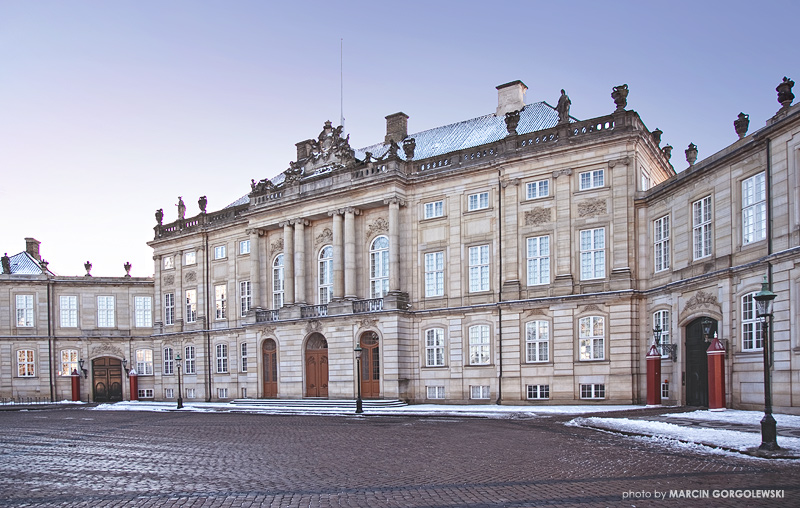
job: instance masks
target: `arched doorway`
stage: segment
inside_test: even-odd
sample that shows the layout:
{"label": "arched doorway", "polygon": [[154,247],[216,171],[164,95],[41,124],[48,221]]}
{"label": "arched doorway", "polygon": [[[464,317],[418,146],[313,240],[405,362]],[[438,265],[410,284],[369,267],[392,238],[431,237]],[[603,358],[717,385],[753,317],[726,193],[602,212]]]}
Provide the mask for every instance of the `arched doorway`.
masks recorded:
{"label": "arched doorway", "polygon": [[122,364],[120,359],[109,357],[102,357],[92,360],[92,374],[93,398],[94,402],[115,402],[122,401],[123,397],[122,388]]}
{"label": "arched doorway", "polygon": [[319,333],[314,333],[308,339],[306,345],[305,357],[306,379],[306,397],[328,397],[328,346],[325,337]]}
{"label": "arched doorway", "polygon": [[[710,343],[706,339],[703,334],[701,317],[690,322],[686,327],[686,405],[708,407],[708,362],[706,352]],[[717,321],[713,319],[709,339],[713,336],[717,329]]]}
{"label": "arched doorway", "polygon": [[263,398],[276,398],[278,393],[277,372],[277,348],[274,339],[265,339],[262,345],[263,375]]}
{"label": "arched doorway", "polygon": [[363,398],[380,398],[380,369],[379,338],[376,332],[364,332],[360,338],[360,347],[362,348],[361,361],[361,372],[362,394]]}

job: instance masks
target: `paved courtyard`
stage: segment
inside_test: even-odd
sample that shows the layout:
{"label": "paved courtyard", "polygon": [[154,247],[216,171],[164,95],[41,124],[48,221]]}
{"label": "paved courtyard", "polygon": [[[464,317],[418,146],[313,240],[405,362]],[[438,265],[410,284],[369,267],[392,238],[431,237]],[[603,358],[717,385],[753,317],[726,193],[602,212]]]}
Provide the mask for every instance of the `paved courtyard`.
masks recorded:
{"label": "paved courtyard", "polygon": [[[27,411],[0,411],[0,506],[123,507],[389,506],[394,507],[477,506],[796,506],[800,488],[800,468],[796,461],[758,459],[732,454],[715,454],[587,429],[563,426],[568,416],[521,419],[483,419],[427,417],[361,417],[273,416],[257,414],[93,411],[85,408]],[[762,490],[783,490],[783,499],[752,499]]]}

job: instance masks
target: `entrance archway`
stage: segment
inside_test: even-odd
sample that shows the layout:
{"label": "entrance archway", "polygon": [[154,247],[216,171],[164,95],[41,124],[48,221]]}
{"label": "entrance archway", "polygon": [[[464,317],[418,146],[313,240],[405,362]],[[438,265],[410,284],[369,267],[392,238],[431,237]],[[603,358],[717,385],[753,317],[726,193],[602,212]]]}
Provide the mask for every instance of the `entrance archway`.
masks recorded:
{"label": "entrance archway", "polygon": [[123,397],[122,388],[122,364],[120,359],[109,357],[102,357],[92,360],[92,374],[93,398],[94,402],[115,402],[122,401]]}
{"label": "entrance archway", "polygon": [[306,397],[328,397],[328,346],[325,337],[319,333],[314,333],[308,339],[306,345],[305,357],[306,379]]}
{"label": "entrance archway", "polygon": [[379,338],[376,332],[364,332],[360,338],[360,347],[362,348],[361,361],[361,372],[362,394],[363,398],[380,398],[380,357]]}
{"label": "entrance archway", "polygon": [[[703,335],[702,326],[703,317],[691,321],[686,327],[686,405],[708,407],[708,362],[706,353],[709,344]],[[713,320],[709,338],[713,336],[717,329],[717,321]]]}
{"label": "entrance archway", "polygon": [[278,391],[277,374],[277,348],[274,339],[265,339],[262,345],[263,383],[263,391],[262,396],[265,398],[277,398]]}

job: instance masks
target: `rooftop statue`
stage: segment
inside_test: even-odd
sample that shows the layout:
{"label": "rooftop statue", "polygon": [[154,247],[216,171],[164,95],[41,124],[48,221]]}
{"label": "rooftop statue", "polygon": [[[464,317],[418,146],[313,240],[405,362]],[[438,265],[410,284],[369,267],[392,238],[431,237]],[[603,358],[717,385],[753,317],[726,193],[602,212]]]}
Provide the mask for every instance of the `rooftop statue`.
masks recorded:
{"label": "rooftop statue", "polygon": [[176,206],[178,207],[178,216],[179,220],[184,220],[185,218],[186,207],[183,201],[181,196],[179,196],[179,200]]}
{"label": "rooftop statue", "polygon": [[569,114],[571,103],[570,97],[566,94],[563,88],[556,107],[559,117],[559,124],[569,123]]}

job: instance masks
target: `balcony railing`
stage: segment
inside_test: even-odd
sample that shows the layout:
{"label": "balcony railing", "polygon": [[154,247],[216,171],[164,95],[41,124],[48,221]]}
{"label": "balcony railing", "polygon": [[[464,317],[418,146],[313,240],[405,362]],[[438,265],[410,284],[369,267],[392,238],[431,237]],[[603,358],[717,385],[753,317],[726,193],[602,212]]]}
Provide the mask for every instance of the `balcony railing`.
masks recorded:
{"label": "balcony railing", "polygon": [[377,298],[375,299],[359,300],[353,301],[353,313],[375,312],[383,310],[383,298]]}
{"label": "balcony railing", "polygon": [[278,321],[278,310],[256,310],[256,323],[265,322]]}
{"label": "balcony railing", "polygon": [[313,306],[307,306],[301,308],[301,317],[303,318],[324,317],[328,315],[328,305],[315,305]]}

